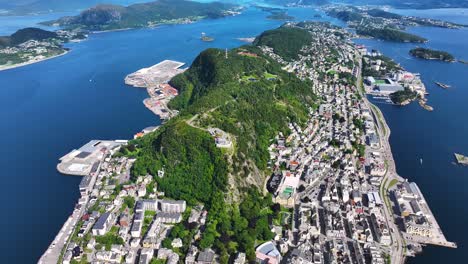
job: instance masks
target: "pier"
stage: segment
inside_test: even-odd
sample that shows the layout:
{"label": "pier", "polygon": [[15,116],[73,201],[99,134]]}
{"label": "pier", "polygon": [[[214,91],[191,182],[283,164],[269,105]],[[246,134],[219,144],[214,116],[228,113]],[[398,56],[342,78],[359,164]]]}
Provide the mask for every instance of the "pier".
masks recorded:
{"label": "pier", "polygon": [[167,105],[171,99],[178,95],[178,93],[176,89],[168,84],[173,77],[184,72],[187,69],[181,69],[185,64],[181,62],[165,60],[148,68],[141,69],[134,73],[128,75],[125,79],[125,84],[136,87],[146,88],[150,97],[145,99],[143,102],[145,106],[162,119],[169,119],[178,114],[178,112],[170,109]]}

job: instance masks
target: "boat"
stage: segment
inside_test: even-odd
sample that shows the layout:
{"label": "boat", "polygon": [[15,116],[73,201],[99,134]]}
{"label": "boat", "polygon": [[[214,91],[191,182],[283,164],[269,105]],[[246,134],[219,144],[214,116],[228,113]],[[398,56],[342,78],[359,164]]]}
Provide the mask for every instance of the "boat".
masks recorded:
{"label": "boat", "polygon": [[451,87],[452,86],[439,82],[435,82],[435,84],[442,88],[446,89]]}
{"label": "boat", "polygon": [[420,162],[421,166],[423,163],[423,159],[421,157]]}
{"label": "boat", "polygon": [[455,153],[454,153],[457,163],[461,165],[467,165],[468,167],[468,157],[461,154]]}

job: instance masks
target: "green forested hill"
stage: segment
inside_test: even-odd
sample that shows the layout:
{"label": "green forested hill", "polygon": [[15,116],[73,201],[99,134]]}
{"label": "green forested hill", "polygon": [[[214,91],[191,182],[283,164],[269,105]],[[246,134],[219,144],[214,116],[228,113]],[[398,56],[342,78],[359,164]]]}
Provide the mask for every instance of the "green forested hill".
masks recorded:
{"label": "green forested hill", "polygon": [[312,39],[311,35],[307,31],[303,29],[295,28],[282,27],[274,30],[269,30],[262,33],[254,42],[255,45],[260,46],[267,46],[272,47],[276,54],[280,55],[286,60],[290,60],[298,58],[298,54],[299,54],[302,47],[310,43]]}
{"label": "green forested hill", "polygon": [[[262,193],[264,181],[268,171],[267,166],[269,155],[267,149],[274,137],[281,131],[288,133],[288,122],[294,121],[300,123],[304,122],[308,115],[308,108],[317,102],[309,82],[299,80],[295,75],[283,71],[280,64],[262,54],[259,48],[251,45],[228,51],[227,57],[225,50],[209,49],[201,53],[186,72],[173,78],[171,84],[179,89],[179,95],[171,102],[170,106],[179,110],[180,114],[166,123],[154,133],[133,142],[134,146],[122,150],[123,153],[137,158],[132,169],[132,176],[149,174],[156,175],[158,170],[165,169],[165,178],[156,178],[158,189],[165,192],[168,197],[186,200],[192,205],[198,202],[203,202],[209,211],[207,226],[199,243],[200,248],[213,247],[221,256],[221,263],[227,263],[227,257],[239,251],[246,252],[250,262],[255,260],[254,248],[256,243],[271,239],[272,235],[269,229],[269,222],[278,212],[278,205],[273,205],[271,196],[264,197]],[[216,147],[213,138],[205,129],[209,127],[217,127],[230,135],[234,141],[232,149],[222,150]],[[237,197],[229,199],[233,192],[239,193]],[[289,34],[288,30],[280,29],[285,34]]]}
{"label": "green forested hill", "polygon": [[360,27],[356,29],[356,33],[360,35],[368,36],[373,37],[379,39],[390,41],[401,42],[422,43],[427,42],[427,39],[413,34],[398,30],[390,28],[370,28]]}
{"label": "green forested hill", "polygon": [[49,31],[40,29],[38,28],[25,28],[17,31],[10,36],[6,36],[0,37],[0,48],[10,46],[15,46],[19,44],[23,43],[29,40],[42,40],[46,39],[55,38],[57,37],[57,33]]}

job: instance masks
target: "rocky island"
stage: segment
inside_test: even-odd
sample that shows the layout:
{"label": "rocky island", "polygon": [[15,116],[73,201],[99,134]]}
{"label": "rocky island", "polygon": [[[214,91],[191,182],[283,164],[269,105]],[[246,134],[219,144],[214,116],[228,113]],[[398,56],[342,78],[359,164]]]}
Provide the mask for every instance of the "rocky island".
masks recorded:
{"label": "rocky island", "polygon": [[409,50],[409,54],[415,57],[428,60],[438,60],[448,62],[455,62],[455,60],[454,56],[447,52],[425,48],[419,47]]}

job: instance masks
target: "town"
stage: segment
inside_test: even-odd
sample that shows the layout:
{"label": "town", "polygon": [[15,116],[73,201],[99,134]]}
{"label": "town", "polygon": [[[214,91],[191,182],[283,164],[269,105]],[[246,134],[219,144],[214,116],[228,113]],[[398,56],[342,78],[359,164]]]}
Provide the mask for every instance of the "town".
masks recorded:
{"label": "town", "polygon": [[334,16],[346,22],[348,26],[356,28],[360,27],[379,28],[384,28],[388,27],[398,29],[404,29],[413,26],[427,26],[457,29],[464,27],[464,25],[462,25],[446,21],[428,18],[424,18],[412,16],[405,16],[393,13],[382,8],[367,6],[336,5],[328,5],[323,8],[329,15]]}
{"label": "town", "polygon": [[[362,80],[364,63],[370,63],[367,52],[351,41],[352,35],[343,29],[322,23],[303,23],[296,24],[290,23],[282,27],[303,29],[312,36],[312,42],[302,47],[297,59],[289,60],[278,55],[272,47],[260,46],[263,53],[279,62],[285,70],[311,82],[320,102],[317,107],[310,107],[307,125],[303,126],[293,122],[288,125],[289,134],[279,133],[271,142],[269,168],[273,173],[265,186],[280,209],[279,219],[273,219],[269,225],[275,238],[255,245],[256,263],[403,263],[405,258],[419,253],[426,244],[453,247],[457,245],[447,241],[416,183],[409,182],[397,174],[389,142],[390,131],[380,110],[367,100]],[[135,146],[127,140],[106,141],[95,140],[61,158],[58,168],[61,173],[84,176],[80,184],[81,196],[72,214],[38,263],[220,263],[218,254],[210,248],[203,249],[197,246],[209,213],[202,204],[190,205],[187,201],[171,199],[158,189],[156,178],[171,177],[161,168],[156,175],[132,176],[131,169],[135,159],[126,154],[135,152]],[[182,64],[167,61],[127,77],[126,82],[131,85],[148,88],[151,99],[164,102],[149,105],[164,105],[153,112],[167,119],[177,115],[166,108],[168,101],[177,94],[168,83],[173,76],[180,73]],[[218,148],[231,148],[233,143],[230,135],[216,127],[208,130]],[[233,264],[247,263],[245,252],[238,252],[232,259]],[[149,127],[136,134],[137,139],[156,131],[159,127]],[[182,241],[182,232],[188,232],[189,241]],[[183,259],[180,253],[183,247],[188,247]],[[162,66],[169,75],[159,73]],[[246,51],[243,55],[254,56]]]}
{"label": "town", "polygon": [[[43,39],[32,39],[20,41],[22,43],[14,43],[6,45],[0,44],[0,70],[33,63],[54,57],[66,54],[69,50],[62,45],[67,42],[78,42],[88,37],[84,32],[71,30],[70,31],[58,30],[58,31],[49,33],[50,37]],[[36,29],[24,29],[31,31],[40,31]],[[18,33],[18,32],[11,36],[17,36],[23,33]]]}

